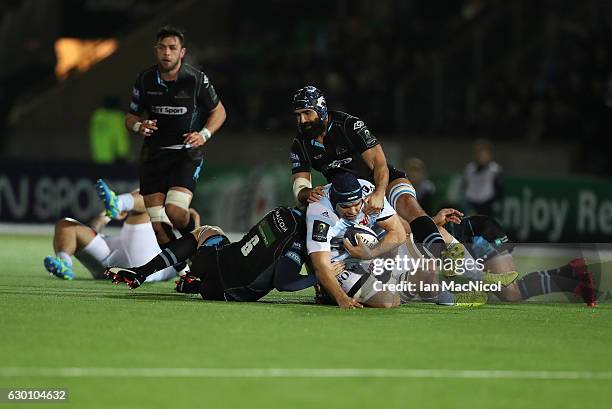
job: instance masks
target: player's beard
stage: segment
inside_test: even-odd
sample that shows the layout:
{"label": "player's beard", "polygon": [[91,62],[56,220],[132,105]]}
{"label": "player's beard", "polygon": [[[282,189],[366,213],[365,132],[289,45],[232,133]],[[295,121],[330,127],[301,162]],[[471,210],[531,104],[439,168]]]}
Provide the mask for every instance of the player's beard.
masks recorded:
{"label": "player's beard", "polygon": [[181,60],[180,59],[176,59],[178,60],[176,61],[169,66],[165,65],[161,62],[157,65],[159,65],[160,71],[164,73],[171,72],[176,69],[179,64]]}
{"label": "player's beard", "polygon": [[324,130],[324,122],[319,117],[315,120],[310,122],[301,123],[298,127],[301,134],[302,135],[307,138],[315,138],[322,134]]}

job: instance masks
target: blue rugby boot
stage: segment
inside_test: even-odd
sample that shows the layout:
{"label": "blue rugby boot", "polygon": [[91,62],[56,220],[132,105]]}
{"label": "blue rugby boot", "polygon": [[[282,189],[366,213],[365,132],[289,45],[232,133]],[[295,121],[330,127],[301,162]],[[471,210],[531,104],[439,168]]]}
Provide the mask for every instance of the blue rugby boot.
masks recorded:
{"label": "blue rugby boot", "polygon": [[71,280],[75,278],[75,276],[71,266],[70,266],[62,259],[58,257],[52,256],[48,256],[44,258],[44,265],[46,269],[50,274],[63,279]]}
{"label": "blue rugby boot", "polygon": [[98,179],[96,183],[96,191],[99,197],[104,204],[106,215],[112,219],[117,219],[120,213],[119,208],[118,198],[114,191],[113,191],[103,179]]}

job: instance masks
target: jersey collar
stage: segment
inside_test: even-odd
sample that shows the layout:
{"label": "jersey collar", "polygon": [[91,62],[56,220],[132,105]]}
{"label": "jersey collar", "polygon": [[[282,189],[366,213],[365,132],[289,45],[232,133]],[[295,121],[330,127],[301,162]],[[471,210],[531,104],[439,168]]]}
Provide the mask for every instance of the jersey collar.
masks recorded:
{"label": "jersey collar", "polygon": [[[161,77],[158,66],[156,69],[156,80],[157,84],[164,88],[167,92],[168,91],[168,87],[166,83]],[[184,71],[184,67],[185,65],[183,61],[181,61],[181,65],[177,74],[177,78],[176,81],[178,81],[183,75]]]}

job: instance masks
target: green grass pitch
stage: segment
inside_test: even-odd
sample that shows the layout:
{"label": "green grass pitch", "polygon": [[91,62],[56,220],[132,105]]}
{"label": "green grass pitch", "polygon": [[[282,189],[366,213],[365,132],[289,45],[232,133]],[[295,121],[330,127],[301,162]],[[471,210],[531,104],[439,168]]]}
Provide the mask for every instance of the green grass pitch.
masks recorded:
{"label": "green grass pitch", "polygon": [[[51,405],[55,408],[378,408],[576,408],[609,407],[612,397],[612,305],[604,303],[594,310],[577,303],[492,304],[473,309],[444,308],[426,304],[413,304],[390,310],[342,310],[310,304],[311,293],[287,294],[273,293],[260,303],[234,303],[208,302],[174,293],[171,283],[147,285],[133,291],[101,281],[94,281],[76,261],[77,280],[70,282],[47,276],[41,260],[52,251],[50,236],[0,236],[0,388],[69,388],[69,402]],[[584,376],[609,374],[595,379],[553,379],[560,372]],[[39,408],[46,404],[0,403],[0,407]],[[258,368],[263,371],[241,376],[230,368]],[[57,368],[77,368],[73,376],[52,372]],[[98,368],[122,368],[124,376],[117,369],[105,374]],[[408,375],[393,376],[393,370],[405,370]],[[482,375],[470,377],[470,370],[482,370]],[[332,371],[345,368],[351,376]],[[266,372],[264,368],[278,368],[278,373]],[[188,368],[204,368],[200,374]],[[431,370],[421,374],[412,370]]]}

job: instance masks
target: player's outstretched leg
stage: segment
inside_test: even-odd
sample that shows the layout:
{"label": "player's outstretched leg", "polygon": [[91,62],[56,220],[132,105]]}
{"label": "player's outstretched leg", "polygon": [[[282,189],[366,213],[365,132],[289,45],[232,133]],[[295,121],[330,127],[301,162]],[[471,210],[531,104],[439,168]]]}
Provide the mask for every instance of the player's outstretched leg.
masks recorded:
{"label": "player's outstretched leg", "polygon": [[111,279],[114,284],[126,283],[129,288],[132,289],[138,288],[141,284],[145,282],[147,276],[141,273],[134,269],[130,269],[118,267],[111,267],[106,269],[105,273],[104,273],[107,278]]}
{"label": "player's outstretched leg", "polygon": [[504,289],[500,295],[500,298],[505,301],[519,301],[546,294],[559,292],[574,293],[577,297],[581,297],[586,304],[591,307],[595,307],[597,291],[592,273],[589,271],[584,259],[579,258],[571,261],[567,264],[558,268],[533,272],[526,274],[510,286]]}
{"label": "player's outstretched leg", "polygon": [[181,263],[185,261],[196,252],[198,243],[196,238],[193,234],[189,234],[167,244],[165,248],[147,263],[141,266],[131,268],[115,267],[111,267],[106,269],[105,275],[115,283],[125,282],[132,289],[140,286],[146,279],[150,275],[161,270]]}

